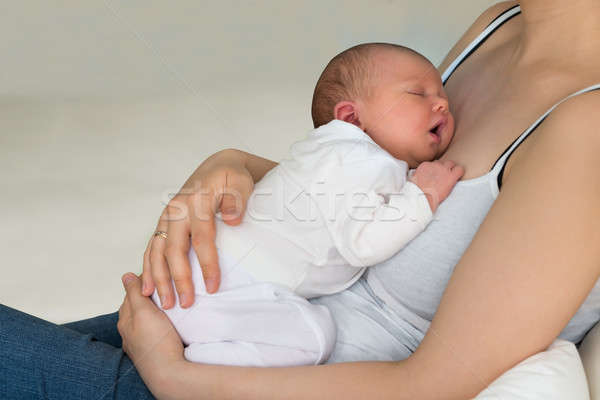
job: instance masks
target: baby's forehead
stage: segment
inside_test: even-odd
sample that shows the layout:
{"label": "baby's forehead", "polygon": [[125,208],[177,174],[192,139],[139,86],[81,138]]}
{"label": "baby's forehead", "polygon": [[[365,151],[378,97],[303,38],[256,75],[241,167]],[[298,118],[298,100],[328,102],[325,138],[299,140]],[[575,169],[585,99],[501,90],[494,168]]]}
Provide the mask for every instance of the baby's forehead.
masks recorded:
{"label": "baby's forehead", "polygon": [[392,80],[395,82],[416,83],[421,82],[436,82],[441,81],[439,72],[426,58],[408,51],[403,51],[383,49],[376,52],[372,55],[370,65],[371,70],[369,74],[374,82]]}

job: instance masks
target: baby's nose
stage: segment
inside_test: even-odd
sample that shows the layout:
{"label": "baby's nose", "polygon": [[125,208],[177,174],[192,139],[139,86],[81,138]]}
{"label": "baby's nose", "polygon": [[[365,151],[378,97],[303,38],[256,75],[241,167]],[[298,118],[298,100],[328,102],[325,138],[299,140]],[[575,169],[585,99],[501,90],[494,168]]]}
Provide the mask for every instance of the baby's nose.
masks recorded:
{"label": "baby's nose", "polygon": [[435,112],[441,112],[445,114],[448,113],[448,100],[442,97],[438,97],[434,103],[433,106],[432,111]]}

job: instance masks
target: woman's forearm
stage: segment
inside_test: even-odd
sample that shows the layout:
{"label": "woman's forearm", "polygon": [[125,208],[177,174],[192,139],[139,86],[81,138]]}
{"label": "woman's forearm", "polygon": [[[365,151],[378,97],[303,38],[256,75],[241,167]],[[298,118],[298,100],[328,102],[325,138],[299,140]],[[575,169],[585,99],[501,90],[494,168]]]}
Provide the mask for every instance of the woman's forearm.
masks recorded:
{"label": "woman's forearm", "polygon": [[400,400],[405,399],[424,399],[428,395],[416,386],[422,380],[410,375],[414,368],[408,369],[406,360],[398,362],[367,362],[345,363],[315,366],[276,368],[257,368],[218,366],[183,362],[176,368],[170,368],[160,384],[154,386],[161,388],[160,393],[154,393],[159,399],[209,399],[213,400],[230,399],[258,400],[279,399],[367,399],[371,398]]}
{"label": "woman's forearm", "polygon": [[277,163],[267,159],[236,149],[225,149],[211,155],[196,169],[183,185],[183,188],[193,188],[196,181],[200,179],[206,170],[213,169],[217,166],[224,168],[245,169],[250,175],[255,183],[259,181],[267,172],[277,165]]}

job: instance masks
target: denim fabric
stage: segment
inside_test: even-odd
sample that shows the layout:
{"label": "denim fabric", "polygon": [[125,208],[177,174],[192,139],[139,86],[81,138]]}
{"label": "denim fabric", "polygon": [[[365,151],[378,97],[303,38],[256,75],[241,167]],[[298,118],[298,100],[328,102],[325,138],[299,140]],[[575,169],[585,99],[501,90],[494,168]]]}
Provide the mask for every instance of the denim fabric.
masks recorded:
{"label": "denim fabric", "polygon": [[40,319],[5,306],[0,305],[0,399],[58,399],[62,400],[81,399],[102,400],[109,399],[150,399],[154,398],[143,382],[130,359],[125,355],[120,347],[121,339],[116,328],[117,313],[105,315],[94,318],[62,325],[57,325]]}
{"label": "denim fabric", "polygon": [[87,319],[63,324],[62,326],[83,334],[92,334],[95,340],[106,343],[118,348],[122,347],[122,340],[117,328],[118,316],[118,312],[102,315]]}

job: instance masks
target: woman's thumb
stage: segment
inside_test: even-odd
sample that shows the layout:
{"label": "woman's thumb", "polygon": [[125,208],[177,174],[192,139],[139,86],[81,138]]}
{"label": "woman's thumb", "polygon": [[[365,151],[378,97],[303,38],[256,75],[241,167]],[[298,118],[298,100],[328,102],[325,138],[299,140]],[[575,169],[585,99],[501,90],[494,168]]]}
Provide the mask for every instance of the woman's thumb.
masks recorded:
{"label": "woman's thumb", "polygon": [[136,277],[133,273],[128,272],[123,275],[121,279],[126,290],[130,284],[135,281]]}

